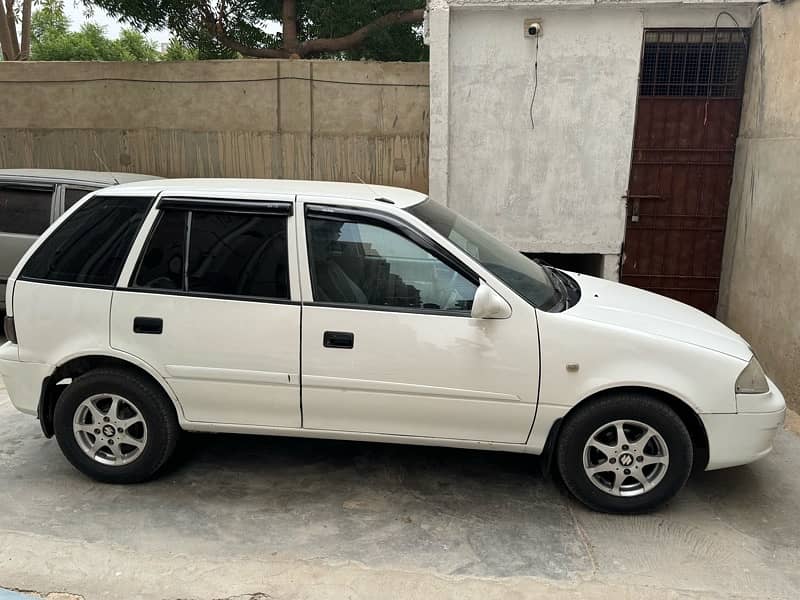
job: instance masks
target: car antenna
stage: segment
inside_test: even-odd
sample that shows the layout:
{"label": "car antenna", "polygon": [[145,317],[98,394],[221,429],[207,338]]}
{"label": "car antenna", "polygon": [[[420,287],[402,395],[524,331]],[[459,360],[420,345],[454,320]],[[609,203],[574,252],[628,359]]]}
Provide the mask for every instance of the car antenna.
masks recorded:
{"label": "car antenna", "polygon": [[376,190],[362,179],[355,171],[351,174],[362,184],[369,188],[369,189],[375,196],[374,200],[391,204],[395,203],[391,200],[381,196],[377,194]]}
{"label": "car antenna", "polygon": [[113,172],[109,168],[108,166],[98,153],[93,149],[92,151],[94,155],[108,173],[113,179],[116,185],[120,185],[120,183]]}

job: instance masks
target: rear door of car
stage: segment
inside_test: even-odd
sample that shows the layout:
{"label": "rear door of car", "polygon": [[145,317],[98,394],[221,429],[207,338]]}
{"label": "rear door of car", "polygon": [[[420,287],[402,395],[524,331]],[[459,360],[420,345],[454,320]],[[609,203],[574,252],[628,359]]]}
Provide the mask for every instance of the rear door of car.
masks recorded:
{"label": "rear door of car", "polygon": [[281,427],[300,427],[300,308],[292,196],[266,195],[230,198],[188,196],[159,197],[132,251],[113,297],[111,316],[111,346],[144,360],[161,373],[176,394],[188,422]]}
{"label": "rear door of car", "polygon": [[4,306],[6,282],[17,263],[26,251],[38,237],[50,224],[55,215],[55,185],[8,179],[0,181],[0,308]]}

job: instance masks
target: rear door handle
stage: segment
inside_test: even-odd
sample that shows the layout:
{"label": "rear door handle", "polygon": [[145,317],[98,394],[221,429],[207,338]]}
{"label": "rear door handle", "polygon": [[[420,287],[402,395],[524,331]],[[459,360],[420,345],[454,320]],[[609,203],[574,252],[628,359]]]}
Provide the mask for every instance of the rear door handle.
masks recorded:
{"label": "rear door handle", "polygon": [[153,334],[157,335],[163,333],[163,321],[161,318],[147,317],[143,317],[135,317],[133,323],[133,332],[139,334]]}
{"label": "rear door handle", "polygon": [[352,349],[354,346],[354,334],[351,332],[325,331],[323,337],[323,346],[327,348],[331,348]]}

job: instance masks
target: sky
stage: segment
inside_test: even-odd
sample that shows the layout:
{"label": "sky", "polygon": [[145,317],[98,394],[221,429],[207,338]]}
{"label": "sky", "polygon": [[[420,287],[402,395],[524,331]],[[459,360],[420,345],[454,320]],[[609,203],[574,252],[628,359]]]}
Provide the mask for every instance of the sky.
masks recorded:
{"label": "sky", "polygon": [[[87,21],[92,21],[104,27],[108,36],[115,39],[124,25],[120,24],[115,18],[111,17],[101,9],[94,7],[92,9],[92,16],[87,18],[86,13],[86,9],[82,2],[75,2],[75,0],[65,0],[64,5],[65,11],[71,22],[73,31],[79,29],[81,25]],[[169,31],[165,30],[157,31],[153,30],[144,35],[150,39],[156,42],[159,46],[163,43],[168,43],[170,36]]]}

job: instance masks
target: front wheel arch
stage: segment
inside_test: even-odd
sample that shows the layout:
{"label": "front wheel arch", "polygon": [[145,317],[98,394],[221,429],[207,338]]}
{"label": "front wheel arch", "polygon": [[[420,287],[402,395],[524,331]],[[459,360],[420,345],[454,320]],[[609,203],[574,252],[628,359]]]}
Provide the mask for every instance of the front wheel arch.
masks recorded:
{"label": "front wheel arch", "polygon": [[694,445],[689,430],[677,412],[667,403],[649,393],[637,390],[605,394],[589,403],[581,403],[579,409],[563,422],[556,444],[556,457],[560,478],[571,495],[588,507],[601,512],[633,514],[654,510],[673,498],[684,485],[691,474],[694,464]]}
{"label": "front wheel arch", "polygon": [[708,463],[709,451],[709,440],[704,424],[695,410],[688,404],[681,399],[664,391],[642,386],[622,386],[601,390],[588,396],[576,404],[562,417],[552,424],[545,446],[545,452],[547,469],[548,473],[553,474],[557,471],[552,455],[556,446],[562,425],[581,407],[585,407],[588,403],[621,393],[633,393],[644,394],[662,402],[674,411],[680,418],[689,432],[692,442],[695,455],[694,471],[704,470]]}

